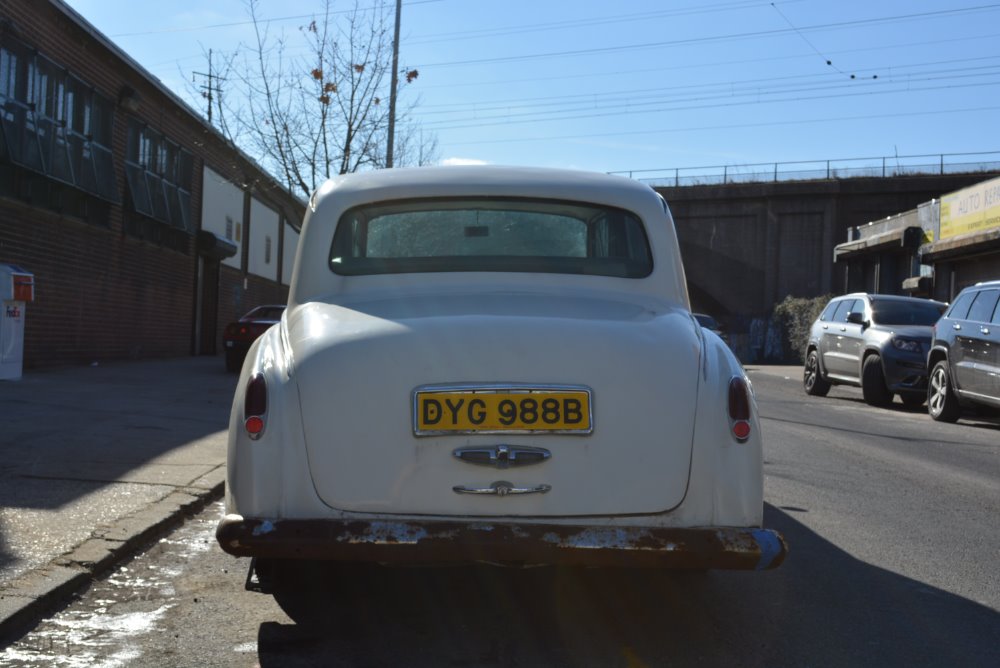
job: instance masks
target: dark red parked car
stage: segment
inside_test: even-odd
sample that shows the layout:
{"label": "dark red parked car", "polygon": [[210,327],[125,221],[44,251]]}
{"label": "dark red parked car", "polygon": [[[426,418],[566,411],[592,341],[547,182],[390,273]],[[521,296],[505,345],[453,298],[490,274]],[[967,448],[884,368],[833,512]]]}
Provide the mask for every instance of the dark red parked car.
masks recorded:
{"label": "dark red parked car", "polygon": [[236,322],[229,323],[224,330],[223,339],[223,345],[225,352],[226,371],[235,372],[240,370],[244,359],[252,343],[266,330],[279,321],[286,305],[262,305],[251,310]]}

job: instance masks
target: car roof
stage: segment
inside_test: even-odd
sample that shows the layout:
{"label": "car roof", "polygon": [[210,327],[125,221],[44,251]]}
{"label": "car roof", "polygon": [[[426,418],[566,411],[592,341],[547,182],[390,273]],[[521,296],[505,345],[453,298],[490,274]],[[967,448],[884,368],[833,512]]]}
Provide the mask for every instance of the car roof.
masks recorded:
{"label": "car roof", "polygon": [[935,300],[919,297],[873,293],[858,292],[842,295],[834,298],[838,300],[848,298],[861,298],[909,302],[927,302],[942,305],[946,303]]}
{"label": "car roof", "polygon": [[423,290],[472,283],[483,284],[500,280],[507,286],[522,283],[532,286],[539,285],[536,274],[511,272],[500,278],[491,273],[427,272],[417,282],[409,274],[351,277],[339,276],[330,270],[331,240],[345,212],[355,207],[411,200],[460,200],[464,199],[561,201],[616,208],[634,215],[643,223],[653,261],[653,272],[643,280],[547,273],[544,285],[591,289],[596,286],[664,299],[688,307],[690,303],[676,231],[665,199],[647,184],[619,176],[577,170],[479,165],[387,169],[332,177],[313,194],[304,218],[289,291],[289,304],[295,306],[316,299],[331,300],[358,290]]}
{"label": "car roof", "polygon": [[315,195],[321,197],[336,189],[338,197],[352,192],[388,189],[395,199],[407,196],[433,195],[445,186],[449,195],[492,195],[504,193],[530,197],[532,186],[540,186],[539,195],[552,197],[552,190],[563,188],[572,190],[576,196],[596,190],[598,201],[604,199],[603,194],[613,199],[622,194],[630,197],[651,195],[652,190],[648,185],[620,176],[579,170],[548,168],[483,165],[455,165],[375,170],[332,177]]}
{"label": "car roof", "polygon": [[312,211],[319,209],[324,201],[334,197],[342,209],[378,201],[448,197],[491,197],[558,199],[617,207],[643,216],[637,208],[648,205],[661,216],[665,208],[662,197],[646,184],[620,176],[576,170],[546,168],[481,165],[383,169],[332,177],[314,193],[309,205]]}

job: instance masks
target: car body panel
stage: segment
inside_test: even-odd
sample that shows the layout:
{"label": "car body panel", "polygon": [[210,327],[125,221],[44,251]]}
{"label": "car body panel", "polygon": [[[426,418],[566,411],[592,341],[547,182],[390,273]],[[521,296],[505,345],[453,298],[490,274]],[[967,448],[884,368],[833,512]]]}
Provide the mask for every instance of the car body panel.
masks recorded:
{"label": "car body panel", "polygon": [[788,550],[781,535],[771,530],[748,528],[717,528],[579,527],[556,524],[516,524],[501,522],[411,521],[377,521],[368,523],[352,521],[281,520],[274,522],[228,515],[219,524],[218,537],[228,553],[242,556],[283,559],[292,551],[301,558],[434,565],[473,562],[509,564],[555,564],[572,566],[760,570],[777,568]]}
{"label": "car body panel", "polygon": [[937,362],[943,360],[948,362],[951,388],[963,406],[976,405],[1000,407],[1000,281],[990,281],[966,288],[956,298],[951,307],[934,328],[933,348],[928,360],[928,368],[932,369]]}
{"label": "car body panel", "polygon": [[[422,514],[586,515],[660,512],[678,505],[686,491],[695,416],[701,342],[688,314],[678,307],[649,300],[627,302],[596,298],[587,293],[555,297],[542,293],[518,293],[426,295],[353,304],[349,307],[311,303],[297,308],[288,333],[297,367],[296,379],[302,399],[305,440],[316,490],[330,507],[365,512],[412,512]],[[481,386],[500,382],[515,387],[543,387],[554,384],[583,386],[592,390],[593,432],[588,434],[471,434],[416,437],[410,406],[413,389],[428,384]],[[525,467],[507,475],[518,485],[552,484],[552,493],[507,500],[502,506],[451,491],[455,485],[486,485],[497,479],[493,472],[469,466],[449,455],[457,446],[494,446],[503,444],[550,449],[553,465]],[[637,463],[656,475],[635,476]],[[614,480],[631,480],[629,485],[612,486]]]}
{"label": "car body panel", "polygon": [[952,349],[955,361],[954,368],[957,387],[964,392],[989,396],[993,391],[1000,369],[997,357],[997,338],[993,331],[997,326],[991,326],[991,320],[1000,298],[1000,288],[978,290],[967,315],[960,321],[956,320],[951,324],[955,333]]}
{"label": "car body panel", "polygon": [[[648,187],[620,178],[554,170],[431,168],[337,178],[316,192],[302,229],[288,307],[280,322],[253,343],[234,395],[229,434],[226,495],[227,516],[217,534],[223,549],[242,556],[419,561],[477,560],[515,562],[586,561],[587,554],[624,565],[632,554],[652,557],[650,565],[737,568],[774,567],[786,550],[779,535],[761,528],[763,513],[762,444],[755,400],[743,367],[720,338],[700,327],[691,315],[672,218],[663,200]],[[329,269],[333,234],[343,212],[368,202],[446,199],[452,196],[595,203],[633,212],[645,227],[654,266],[645,278],[531,272],[470,271],[340,276]],[[584,388],[591,398],[592,429],[577,433],[433,433],[416,428],[415,391],[439,388]],[[266,385],[266,409],[257,409],[262,429],[251,434],[245,424],[250,383]],[[730,410],[745,388],[744,437],[736,438]]]}
{"label": "car body panel", "polygon": [[860,380],[859,371],[864,349],[863,328],[860,324],[852,323],[847,320],[851,313],[863,311],[863,303],[859,300],[845,302],[844,306],[838,308],[835,314],[836,321],[829,323],[823,323],[822,342],[822,362],[830,377],[851,380]]}

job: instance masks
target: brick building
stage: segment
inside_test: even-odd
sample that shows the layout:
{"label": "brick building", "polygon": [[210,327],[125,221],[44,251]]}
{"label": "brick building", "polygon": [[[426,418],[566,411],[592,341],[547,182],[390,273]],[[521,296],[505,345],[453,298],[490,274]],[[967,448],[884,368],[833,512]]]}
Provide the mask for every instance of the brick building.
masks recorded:
{"label": "brick building", "polygon": [[60,0],[0,0],[0,263],[16,264],[35,275],[35,301],[28,305],[25,326],[24,363],[26,368],[121,359],[217,353],[224,325],[259,303],[284,303],[304,206],[252,160],[224,140],[203,118]]}

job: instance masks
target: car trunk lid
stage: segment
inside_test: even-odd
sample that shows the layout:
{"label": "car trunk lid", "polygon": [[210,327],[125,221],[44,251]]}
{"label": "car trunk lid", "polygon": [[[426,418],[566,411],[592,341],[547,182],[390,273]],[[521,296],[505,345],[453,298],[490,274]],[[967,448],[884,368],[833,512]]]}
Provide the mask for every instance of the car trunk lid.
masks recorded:
{"label": "car trunk lid", "polygon": [[[288,322],[309,464],[315,490],[327,505],[344,511],[451,516],[575,516],[662,512],[679,504],[686,492],[697,402],[700,343],[689,313],[673,306],[584,296],[499,293],[375,299],[342,305],[311,303],[299,307]],[[493,403],[494,419],[498,400],[536,399],[535,411],[556,407],[563,420],[535,431],[541,416],[511,432],[494,423],[490,433],[465,433],[456,414],[470,417],[464,400]],[[438,406],[452,427],[441,432],[441,422],[420,424],[433,411],[420,403],[421,395],[441,399]],[[584,412],[592,423],[579,430]]]}

